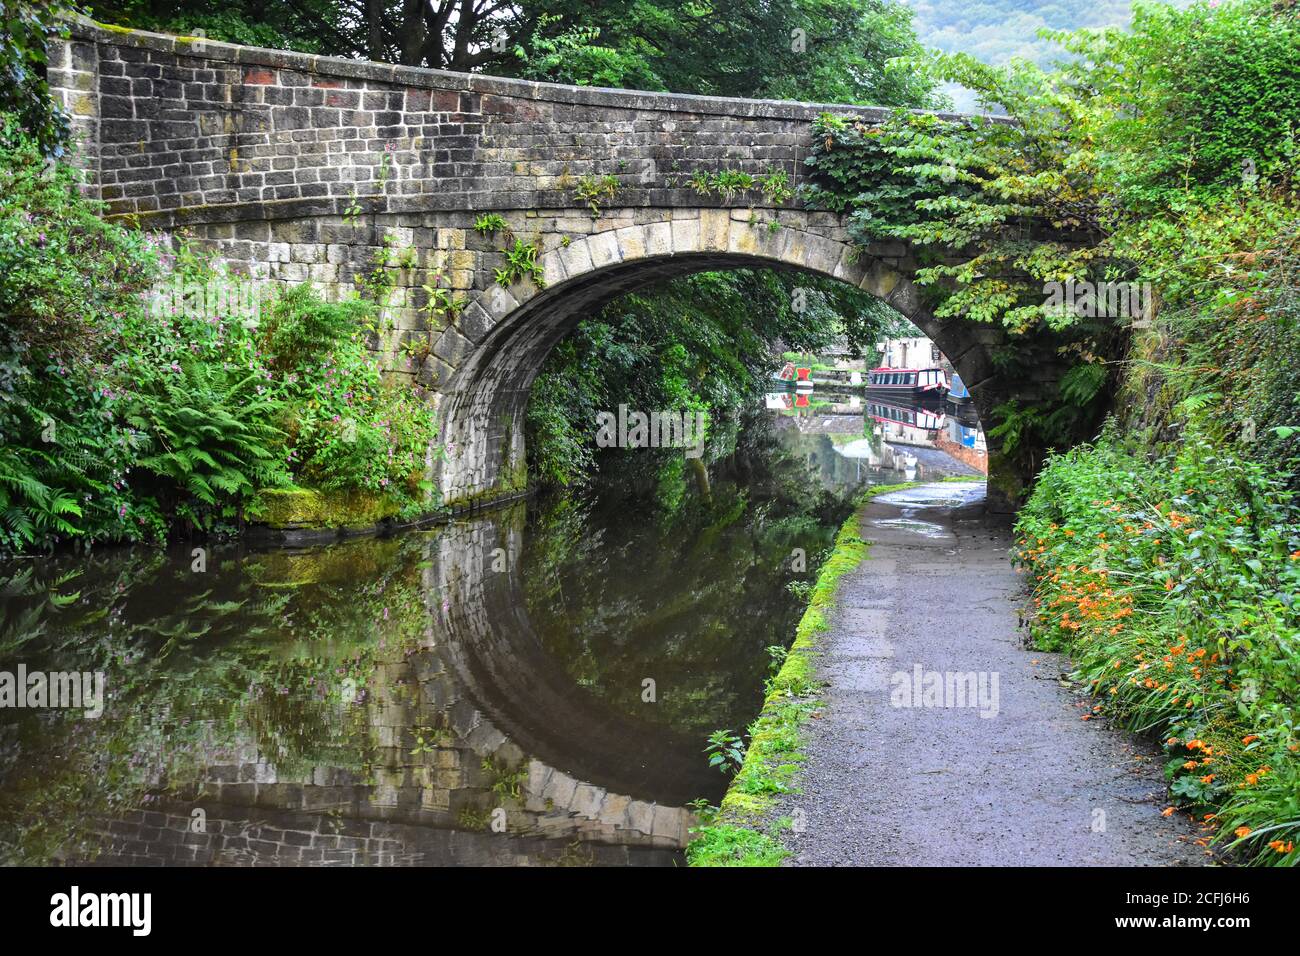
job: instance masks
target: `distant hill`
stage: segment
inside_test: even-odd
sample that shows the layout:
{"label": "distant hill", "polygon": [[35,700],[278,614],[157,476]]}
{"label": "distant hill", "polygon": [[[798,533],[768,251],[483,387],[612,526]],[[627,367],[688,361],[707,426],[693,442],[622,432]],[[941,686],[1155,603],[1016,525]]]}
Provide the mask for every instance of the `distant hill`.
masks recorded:
{"label": "distant hill", "polygon": [[[899,0],[915,12],[914,24],[923,46],[949,52],[967,52],[990,64],[1000,64],[1018,56],[1045,66],[1062,55],[1059,47],[1036,36],[1040,28],[1059,29],[1096,28],[1128,25],[1131,15],[1131,0],[1056,0],[1050,3],[1031,0]],[[976,105],[969,91],[955,88],[948,90],[959,110],[973,110]],[[1192,0],[1174,0],[1172,6],[1188,7]]]}

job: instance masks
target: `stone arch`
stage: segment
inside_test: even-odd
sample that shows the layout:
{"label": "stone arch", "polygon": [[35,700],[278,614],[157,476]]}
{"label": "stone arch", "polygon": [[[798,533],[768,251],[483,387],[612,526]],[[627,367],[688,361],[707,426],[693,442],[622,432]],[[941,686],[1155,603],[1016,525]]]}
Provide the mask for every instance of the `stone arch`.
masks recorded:
{"label": "stone arch", "polygon": [[477,346],[466,343],[454,373],[441,386],[446,458],[441,464],[440,487],[446,503],[458,509],[522,493],[526,482],[522,419],[532,381],[550,352],[580,320],[621,295],[651,282],[696,272],[740,268],[770,268],[828,276],[869,292],[899,312],[934,341],[952,361],[975,395],[992,373],[986,350],[980,347],[990,330],[934,317],[909,275],[915,267],[902,243],[881,243],[862,250],[851,243],[838,216],[801,210],[681,208],[663,211],[660,217],[565,239],[543,235],[545,251],[538,259],[545,280],[541,288],[526,279],[505,288],[495,285],[478,294],[462,315],[461,327],[476,336]]}

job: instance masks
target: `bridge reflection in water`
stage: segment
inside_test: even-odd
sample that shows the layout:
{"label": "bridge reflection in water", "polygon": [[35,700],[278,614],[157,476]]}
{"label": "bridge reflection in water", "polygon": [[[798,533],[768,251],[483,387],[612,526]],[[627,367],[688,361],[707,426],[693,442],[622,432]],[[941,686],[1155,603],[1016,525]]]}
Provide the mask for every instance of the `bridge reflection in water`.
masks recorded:
{"label": "bridge reflection in water", "polygon": [[[711,730],[745,728],[758,712],[772,645],[788,644],[802,607],[787,585],[816,571],[793,572],[787,561],[796,546],[812,558],[828,549],[857,485],[904,478],[887,446],[849,458],[842,452],[864,441],[862,413],[855,409],[830,417],[845,434],[804,433],[801,420],[773,416],[775,427],[746,426],[700,479],[679,454],[630,460],[627,474],[610,476],[598,493],[498,510],[434,529],[292,550],[209,543],[205,570],[194,567],[190,543],[169,550],[103,549],[0,569],[0,669],[13,670],[13,647],[31,671],[103,670],[110,696],[102,718],[8,708],[0,712],[0,853],[6,861],[216,865],[680,864],[696,798],[716,804],[728,778],[709,767],[703,749]],[[45,598],[51,588],[78,592],[69,605],[55,609]],[[76,583],[56,584],[70,570]]]}
{"label": "bridge reflection in water", "polygon": [[[359,712],[364,732],[347,738],[342,759],[312,761],[285,770],[253,738],[235,742],[187,782],[100,827],[96,861],[103,864],[408,865],[567,863],[670,864],[677,861],[694,817],[683,805],[697,796],[716,796],[720,775],[707,769],[699,739],[618,712],[581,688],[546,649],[529,623],[521,580],[522,516],[517,506],[421,535],[419,564],[427,625],[417,642],[374,650],[373,671],[354,703],[341,708]],[[305,571],[314,587],[329,586],[333,574],[349,575],[348,550],[368,543],[335,546],[330,557],[310,552],[267,556],[286,578]]]}
{"label": "bridge reflection in water", "polygon": [[[168,549],[99,549],[20,566],[0,564],[0,669],[13,670],[13,647],[31,671],[103,670],[110,696],[102,718],[10,708],[0,712],[0,854],[5,861],[215,865],[672,864],[681,862],[696,798],[716,804],[728,779],[707,764],[705,739],[716,728],[743,729],[757,715],[774,645],[789,643],[802,606],[787,585],[816,571],[788,567],[793,547],[821,555],[850,508],[851,486],[817,487],[801,450],[784,446],[780,429],[745,427],[702,479],[679,454],[629,457],[626,474],[609,475],[597,493],[520,504],[433,529],[292,550],[208,543],[205,568],[193,565],[191,543]],[[75,590],[65,607],[53,607],[48,592]]]}

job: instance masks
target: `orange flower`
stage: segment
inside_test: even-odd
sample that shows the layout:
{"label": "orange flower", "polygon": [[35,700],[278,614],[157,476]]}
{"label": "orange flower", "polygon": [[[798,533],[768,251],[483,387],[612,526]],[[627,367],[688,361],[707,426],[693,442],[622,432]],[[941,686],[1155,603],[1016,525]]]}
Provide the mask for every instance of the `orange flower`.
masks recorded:
{"label": "orange flower", "polygon": [[1254,740],[1258,739],[1258,735],[1253,734],[1249,734],[1242,738],[1242,743],[1247,745],[1254,741]]}
{"label": "orange flower", "polygon": [[1200,777],[1200,782],[1207,785],[1211,783],[1215,779],[1215,774],[1207,774],[1207,775]]}
{"label": "orange flower", "polygon": [[1161,812],[1162,816],[1167,817],[1171,816],[1175,811],[1175,807],[1169,806]]}
{"label": "orange flower", "polygon": [[1277,853],[1290,853],[1294,848],[1294,843],[1290,841],[1284,842],[1280,840],[1276,840],[1269,843],[1270,848],[1274,849]]}
{"label": "orange flower", "polygon": [[1252,831],[1250,827],[1246,826],[1239,826],[1234,832],[1238,839],[1243,839],[1249,835]]}

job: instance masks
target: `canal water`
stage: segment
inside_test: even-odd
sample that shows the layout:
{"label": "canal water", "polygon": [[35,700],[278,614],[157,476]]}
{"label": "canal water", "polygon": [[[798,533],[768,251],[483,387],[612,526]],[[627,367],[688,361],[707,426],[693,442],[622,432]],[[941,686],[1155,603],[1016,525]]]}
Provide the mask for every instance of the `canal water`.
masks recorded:
{"label": "canal water", "polygon": [[604,469],[591,491],[565,498],[541,498],[436,527],[303,549],[258,549],[237,543],[95,550],[0,564],[0,674],[43,675],[52,688],[60,674],[103,674],[107,692],[101,716],[52,706],[0,708],[0,861],[123,864],[412,864],[681,864],[696,801],[716,804],[728,778],[708,765],[706,738],[714,729],[743,730],[756,715],[774,662],[791,640],[815,572],[860,485],[939,477],[965,469],[884,445],[847,399],[787,410],[768,399],[768,412],[752,415],[696,468],[678,452],[627,452]]}

